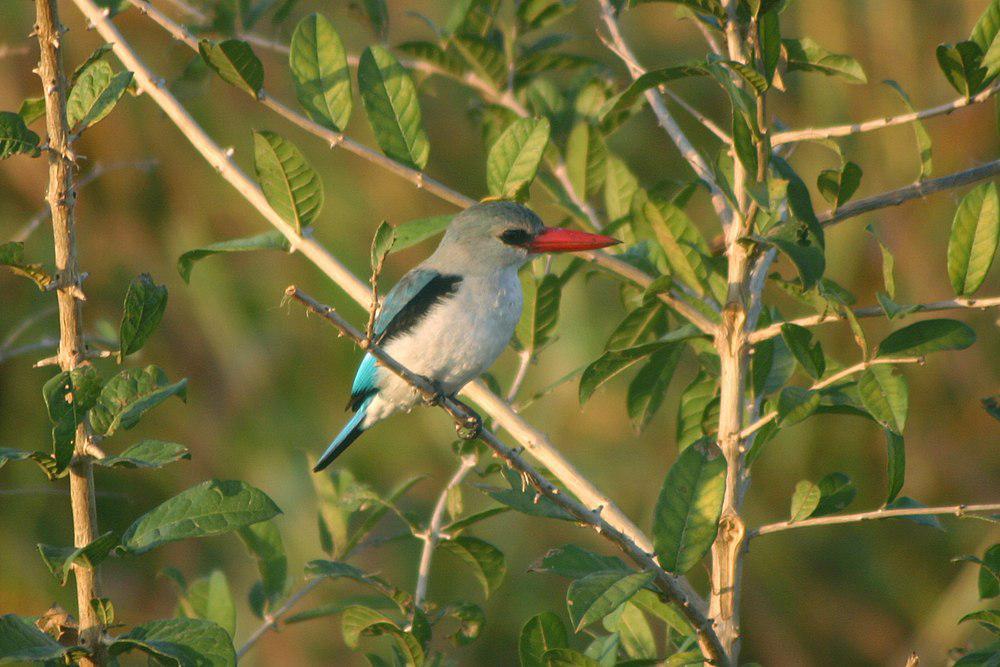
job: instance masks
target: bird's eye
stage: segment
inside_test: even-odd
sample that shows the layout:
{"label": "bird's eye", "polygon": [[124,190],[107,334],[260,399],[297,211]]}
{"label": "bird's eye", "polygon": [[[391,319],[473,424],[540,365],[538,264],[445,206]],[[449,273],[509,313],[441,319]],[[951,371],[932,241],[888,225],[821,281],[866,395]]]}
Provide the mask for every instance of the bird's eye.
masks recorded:
{"label": "bird's eye", "polygon": [[512,228],[503,232],[499,237],[502,242],[509,245],[517,246],[521,246],[525,245],[531,241],[533,237],[528,231],[518,228]]}

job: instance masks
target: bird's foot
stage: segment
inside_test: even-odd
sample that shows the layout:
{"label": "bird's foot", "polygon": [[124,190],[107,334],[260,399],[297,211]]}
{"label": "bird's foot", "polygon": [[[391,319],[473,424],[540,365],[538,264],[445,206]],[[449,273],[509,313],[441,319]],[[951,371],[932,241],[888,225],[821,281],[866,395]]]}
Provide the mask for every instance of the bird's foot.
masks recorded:
{"label": "bird's foot", "polygon": [[482,420],[477,414],[473,413],[466,416],[460,421],[456,421],[456,432],[459,438],[470,441],[478,439],[482,432],[483,424]]}
{"label": "bird's foot", "polygon": [[443,404],[446,396],[440,384],[432,380],[428,379],[427,381],[433,389],[433,393],[429,396],[424,395],[424,401],[427,406],[432,407],[436,407]]}

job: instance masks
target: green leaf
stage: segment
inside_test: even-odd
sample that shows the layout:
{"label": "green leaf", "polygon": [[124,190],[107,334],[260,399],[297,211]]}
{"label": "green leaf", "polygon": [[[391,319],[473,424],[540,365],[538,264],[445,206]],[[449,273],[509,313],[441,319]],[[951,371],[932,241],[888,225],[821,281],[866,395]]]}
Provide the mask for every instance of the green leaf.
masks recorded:
{"label": "green leaf", "polygon": [[887,449],[887,474],[888,484],[886,505],[890,504],[895,500],[902,488],[905,478],[905,450],[903,437],[886,429]]}
{"label": "green leaf", "polygon": [[29,622],[14,614],[0,615],[0,664],[15,663],[39,663],[61,658],[66,652],[67,648]]}
{"label": "green leaf", "polygon": [[619,350],[629,348],[644,343],[666,331],[668,324],[665,304],[658,300],[650,300],[642,304],[628,313],[611,334],[605,346],[605,350]]}
{"label": "green leaf", "polygon": [[5,159],[20,153],[38,154],[38,145],[40,140],[37,134],[26,127],[25,120],[17,113],[5,111],[0,111],[0,159]]}
{"label": "green leaf", "polygon": [[754,129],[750,125],[745,115],[734,111],[732,115],[731,132],[736,155],[747,174],[756,174],[758,170],[758,161]]}
{"label": "green leaf", "polygon": [[969,39],[980,47],[984,52],[995,39],[1000,29],[1000,3],[996,0],[992,0],[989,4],[974,26]]}
{"label": "green leaf", "polygon": [[389,157],[415,169],[423,169],[427,162],[429,151],[429,143],[424,129],[416,89],[407,71],[389,51],[379,46],[370,46],[361,56],[358,68],[358,82],[363,102],[377,141],[385,154]]}
{"label": "green leaf", "polygon": [[775,72],[780,61],[782,48],[780,30],[779,9],[772,9],[760,14],[758,20],[758,36],[761,52],[761,58],[765,79],[769,84],[773,81]]}
{"label": "green leaf", "polygon": [[807,518],[813,514],[819,504],[821,496],[821,491],[819,486],[808,480],[802,480],[797,483],[791,500],[790,519],[793,522],[802,520]]}
{"label": "green leaf", "polygon": [[708,73],[703,62],[688,64],[649,71],[633,81],[625,91],[605,104],[600,113],[602,121],[614,114],[628,109],[648,90],[678,79],[694,76],[702,76]]}
{"label": "green leaf", "polygon": [[600,663],[593,659],[575,650],[567,648],[558,648],[547,651],[543,657],[545,667],[601,667]]}
{"label": "green leaf", "polygon": [[465,71],[465,65],[461,57],[451,50],[446,51],[436,44],[428,41],[409,41],[397,45],[395,49],[399,52],[412,58],[432,65],[444,75],[461,76]]}
{"label": "green leaf", "polygon": [[639,370],[628,388],[626,406],[635,433],[641,433],[661,406],[663,402],[684,348],[683,344],[675,344],[666,347],[652,354],[647,364]]}
{"label": "green leaf", "polygon": [[199,52],[206,63],[225,81],[259,99],[260,94],[264,79],[264,73],[262,64],[248,43],[237,39],[228,39],[221,42],[202,40],[199,44]]}
{"label": "green leaf", "polygon": [[987,182],[979,185],[964,196],[956,212],[949,239],[947,260],[949,279],[957,295],[971,295],[981,286],[995,258],[1000,240],[1000,200],[995,182]]}
{"label": "green leaf", "polygon": [[311,119],[335,131],[342,131],[346,128],[352,109],[351,81],[344,47],[338,34],[332,24],[321,14],[313,13],[302,19],[295,28],[290,45],[289,64],[298,100]]}
{"label": "green leaf", "polygon": [[971,41],[965,41],[954,45],[948,44],[940,44],[936,50],[936,55],[940,68],[956,91],[965,96],[970,97],[982,89],[987,69],[981,67],[983,52],[979,45]]}
{"label": "green leaf", "polygon": [[858,381],[858,389],[862,403],[875,419],[886,428],[896,434],[901,434],[905,424],[908,406],[908,387],[904,376],[895,374],[891,365],[880,364],[868,367]]}
{"label": "green leaf", "polygon": [[615,571],[628,573],[633,571],[617,557],[600,555],[572,544],[568,544],[550,550],[538,561],[530,566],[529,571],[533,572],[554,574],[571,579],[578,579],[599,572]]}
{"label": "green leaf", "polygon": [[607,149],[599,130],[584,121],[578,121],[571,131],[566,142],[565,160],[568,177],[576,194],[582,198],[598,192],[603,184],[606,172]]}
{"label": "green leaf", "polygon": [[525,0],[517,5],[517,19],[527,30],[539,29],[569,14],[575,9],[577,4],[577,0]]}
{"label": "green leaf", "polygon": [[236,657],[231,638],[224,629],[209,621],[200,619],[176,618],[145,623],[118,637],[107,649],[112,658],[134,649],[138,649],[152,656],[159,662],[180,667],[191,665],[210,667],[231,667],[236,665]]}
{"label": "green leaf", "polygon": [[821,397],[819,393],[800,387],[790,386],[782,389],[779,395],[777,404],[778,420],[781,425],[788,426],[799,423],[814,413],[819,407]]}
{"label": "green leaf", "polygon": [[115,613],[113,603],[107,598],[94,598],[90,600],[91,606],[94,610],[101,625],[106,627],[115,625]]}
{"label": "green leaf", "polygon": [[46,115],[45,101],[43,97],[27,98],[23,100],[18,112],[26,126],[30,124]]}
{"label": "green leaf", "polygon": [[95,433],[107,436],[113,435],[119,428],[129,429],[136,425],[144,413],[175,394],[185,401],[187,380],[183,379],[171,384],[162,370],[155,366],[148,366],[144,369],[124,369],[105,384],[90,414],[90,422]]}
{"label": "green leaf", "polygon": [[439,542],[440,547],[458,557],[472,568],[475,575],[483,587],[486,597],[490,596],[500,585],[507,571],[506,561],[502,552],[494,546],[480,539],[465,535],[461,535],[454,538]]}
{"label": "green leaf", "polygon": [[276,250],[289,251],[290,245],[287,238],[277,230],[273,230],[248,237],[228,240],[214,243],[187,251],[178,258],[177,269],[184,282],[189,284],[191,272],[196,261],[212,255],[223,253],[243,252],[259,250]]}
{"label": "green leaf", "polygon": [[[932,140],[922,120],[917,119],[909,123],[913,128],[921,166],[919,180],[924,180],[932,175]],[[898,93],[910,114],[916,111],[909,97],[899,84],[892,80],[883,81]]]}
{"label": "green leaf", "polygon": [[995,544],[985,551],[980,565],[980,569],[978,579],[978,590],[980,599],[984,599],[996,597],[1000,594],[1000,544]]}
{"label": "green leaf", "polygon": [[60,585],[65,586],[70,572],[77,561],[94,569],[104,561],[117,542],[113,532],[109,531],[96,538],[85,546],[77,548],[71,547],[55,547],[39,543],[37,547],[45,564],[53,575],[60,583]]}
{"label": "green leaf", "polygon": [[70,91],[67,101],[67,121],[70,128],[78,134],[100,121],[112,111],[133,80],[133,73],[126,71],[115,74],[108,63],[98,59],[84,69]]}
{"label": "green leaf", "polygon": [[788,59],[788,71],[811,71],[841,78],[850,83],[867,83],[867,78],[860,63],[851,56],[829,52],[810,38],[800,39],[783,39],[782,43],[787,53]]}
{"label": "green leaf", "polygon": [[323,187],[320,178],[295,145],[271,131],[254,131],[254,165],[256,176],[269,203],[282,218],[294,227],[297,233],[301,233],[303,228],[312,224],[318,216],[324,201]]}
{"label": "green leaf", "polygon": [[358,605],[346,608],[342,617],[342,629],[346,645],[352,648],[357,648],[362,633],[369,636],[390,635],[395,642],[395,646],[400,652],[400,657],[404,659],[405,664],[420,667],[424,664],[424,652],[419,642],[414,635],[401,629],[389,618],[374,610]]}
{"label": "green leaf", "polygon": [[87,69],[90,65],[102,59],[108,53],[112,51],[112,44],[105,43],[97,47],[73,72],[70,78],[71,87]]}
{"label": "green leaf", "polygon": [[707,243],[684,211],[673,203],[655,195],[648,198],[636,197],[634,204],[634,213],[648,224],[653,231],[671,269],[676,278],[688,285],[700,295],[705,295],[710,272],[705,259],[710,253]]}
{"label": "green leaf", "polygon": [[703,372],[699,372],[681,395],[679,404],[676,430],[677,450],[682,451],[696,442],[705,435],[702,429],[702,419],[708,406],[716,396],[717,390],[717,383],[716,379]]}
{"label": "green leaf", "polygon": [[886,293],[890,300],[895,298],[894,258],[888,247],[884,244],[871,225],[867,225],[866,229],[876,240],[880,249],[882,260],[882,272],[884,285],[886,289]]}
{"label": "green leaf", "polygon": [[606,156],[605,169],[604,201],[608,219],[614,221],[629,215],[631,211],[631,203],[635,194],[639,188],[639,181],[623,160],[610,153]]}
{"label": "green leaf", "polygon": [[120,350],[118,354],[120,362],[127,356],[141,349],[161,321],[167,302],[168,295],[166,285],[156,285],[149,273],[143,273],[131,281],[126,293],[123,306],[123,315],[119,331]]}
{"label": "green leaf", "polygon": [[996,420],[1000,421],[1000,395],[993,395],[995,396],[984,397],[979,401],[986,412]]}
{"label": "green leaf", "polygon": [[275,521],[262,521],[238,529],[238,535],[256,562],[262,585],[262,593],[267,604],[265,611],[273,610],[285,594],[287,579],[287,558],[281,536]]}
{"label": "green leaf", "polygon": [[637,602],[640,597],[646,594],[656,595],[645,589],[636,594],[632,599],[617,610],[603,619],[603,626],[617,637],[621,646],[629,657],[635,659],[653,659],[657,656],[656,640],[649,623]]}
{"label": "green leaf", "polygon": [[522,278],[523,302],[522,315],[516,328],[514,341],[519,349],[533,352],[539,349],[549,341],[558,320],[561,297],[561,281],[557,275],[551,273],[544,275],[541,281],[537,281],[528,268]]}
{"label": "green leaf", "polygon": [[550,126],[547,118],[521,118],[507,127],[489,150],[487,161],[487,184],[489,193],[493,196],[508,199],[517,199],[523,197],[534,178],[548,142]]}
{"label": "green leaf", "polygon": [[673,343],[699,336],[701,332],[691,325],[683,325],[658,341],[629,348],[607,351],[585,369],[581,378],[579,388],[579,399],[582,405],[587,401],[596,389],[608,380],[647,357]]}
{"label": "green leaf", "polygon": [[976,621],[984,628],[995,634],[1000,634],[1000,610],[996,609],[990,609],[986,610],[980,610],[967,614],[960,619],[959,623],[972,620]]}
{"label": "green leaf", "polygon": [[388,36],[388,32],[389,18],[387,5],[385,0],[363,0],[363,8],[374,33],[377,38],[384,41]]}
{"label": "green leaf", "polygon": [[576,632],[601,619],[627,601],[639,590],[651,582],[655,576],[653,572],[622,573],[618,572],[602,572],[589,575],[571,583],[567,591],[567,605],[570,618]]}
{"label": "green leaf", "polygon": [[24,242],[8,242],[0,245],[0,266],[4,266],[13,273],[32,280],[40,290],[44,291],[54,279],[41,263],[25,263],[23,254]]}
{"label": "green leaf", "polygon": [[546,667],[544,656],[548,650],[568,647],[569,639],[565,626],[559,616],[552,612],[546,611],[535,616],[525,623],[521,631],[519,639],[519,654],[521,667]]}
{"label": "green leaf", "polygon": [[821,494],[820,502],[811,516],[817,517],[835,513],[847,507],[853,500],[858,491],[848,475],[839,472],[835,472],[827,475],[820,480],[818,484]]}
{"label": "green leaf", "polygon": [[808,329],[794,324],[788,323],[781,326],[782,338],[793,355],[805,372],[815,379],[819,379],[825,371],[825,358],[819,340],[813,342],[812,332]]}
{"label": "green leaf", "polygon": [[382,221],[378,227],[374,236],[373,236],[370,248],[370,262],[373,272],[377,270],[380,271],[385,259],[395,242],[395,233],[394,228],[385,221]]}
{"label": "green leaf", "polygon": [[595,638],[588,646],[583,655],[590,659],[600,667],[614,667],[621,643],[620,637],[617,632],[611,634]]}
{"label": "green leaf", "polygon": [[948,350],[962,350],[972,345],[976,339],[974,331],[967,325],[958,321],[946,319],[931,319],[917,322],[892,333],[879,344],[876,356],[882,358],[897,358],[922,356],[932,352]]}
{"label": "green leaf", "polygon": [[119,454],[109,456],[99,459],[95,459],[94,463],[103,467],[142,468],[160,468],[170,463],[184,459],[188,461],[191,457],[189,450],[182,445],[176,443],[151,439],[147,439],[134,444]]}
{"label": "green leaf", "polygon": [[236,621],[236,610],[227,578],[222,570],[214,570],[209,576],[200,578],[192,583],[187,589],[181,608],[185,616],[211,621],[226,631],[230,637],[234,636]]}
{"label": "green leaf", "polygon": [[481,77],[498,89],[505,80],[507,73],[507,67],[505,55],[494,42],[473,34],[461,34],[452,38],[451,43],[473,70]]}
{"label": "green leaf", "polygon": [[677,574],[685,573],[698,563],[708,550],[715,538],[725,490],[726,463],[722,456],[710,459],[702,447],[688,447],[681,452],[667,474],[655,508],[653,534],[655,551],[663,568]]}
{"label": "green leaf", "polygon": [[[944,529],[938,517],[934,515],[913,515],[909,516],[899,517],[917,524],[941,530],[945,530]],[[926,507],[927,506],[912,498],[906,496],[902,496],[897,498],[892,502],[886,505],[886,509],[905,509]]]}
{"label": "green leaf", "polygon": [[446,214],[412,220],[395,227],[395,241],[389,254],[392,254],[415,245],[444,231],[450,223],[454,216]]}
{"label": "green leaf", "polygon": [[279,514],[280,510],[265,493],[241,481],[209,480],[186,490],[161,504],[135,521],[123,535],[122,544],[126,551],[136,554],[141,554],[168,542],[190,538],[209,536],[233,531],[241,527],[267,520]]}
{"label": "green leaf", "polygon": [[862,174],[861,168],[855,163],[847,161],[840,170],[825,170],[821,172],[817,180],[817,186],[824,198],[836,209],[840,207],[850,199],[860,185]]}
{"label": "green leaf", "polygon": [[99,399],[102,379],[94,366],[86,365],[70,371],[63,371],[48,380],[43,387],[43,395],[52,424],[53,450],[55,462],[55,473],[60,474],[70,463],[74,450],[77,426],[83,422],[85,414],[91,409]]}

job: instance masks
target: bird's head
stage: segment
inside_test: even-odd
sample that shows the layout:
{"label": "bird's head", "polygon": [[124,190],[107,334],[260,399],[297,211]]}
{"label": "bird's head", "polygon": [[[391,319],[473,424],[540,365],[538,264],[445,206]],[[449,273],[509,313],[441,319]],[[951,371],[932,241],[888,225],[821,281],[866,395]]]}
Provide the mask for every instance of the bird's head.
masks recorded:
{"label": "bird's head", "polygon": [[620,243],[617,239],[607,236],[563,228],[546,227],[535,213],[523,205],[508,201],[489,201],[472,206],[455,216],[448,228],[436,254],[449,255],[487,267],[519,266],[538,253],[570,252],[597,249]]}

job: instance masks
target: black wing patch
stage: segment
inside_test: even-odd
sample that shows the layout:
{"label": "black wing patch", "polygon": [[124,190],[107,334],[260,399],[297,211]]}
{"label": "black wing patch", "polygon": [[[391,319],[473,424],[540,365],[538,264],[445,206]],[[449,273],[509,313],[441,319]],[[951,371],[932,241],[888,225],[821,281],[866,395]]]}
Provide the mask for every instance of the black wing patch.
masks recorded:
{"label": "black wing patch", "polygon": [[393,339],[406,333],[411,330],[423,319],[433,306],[442,302],[455,293],[463,279],[456,275],[437,275],[425,284],[396,314],[389,322],[378,337],[376,343],[383,345]]}

